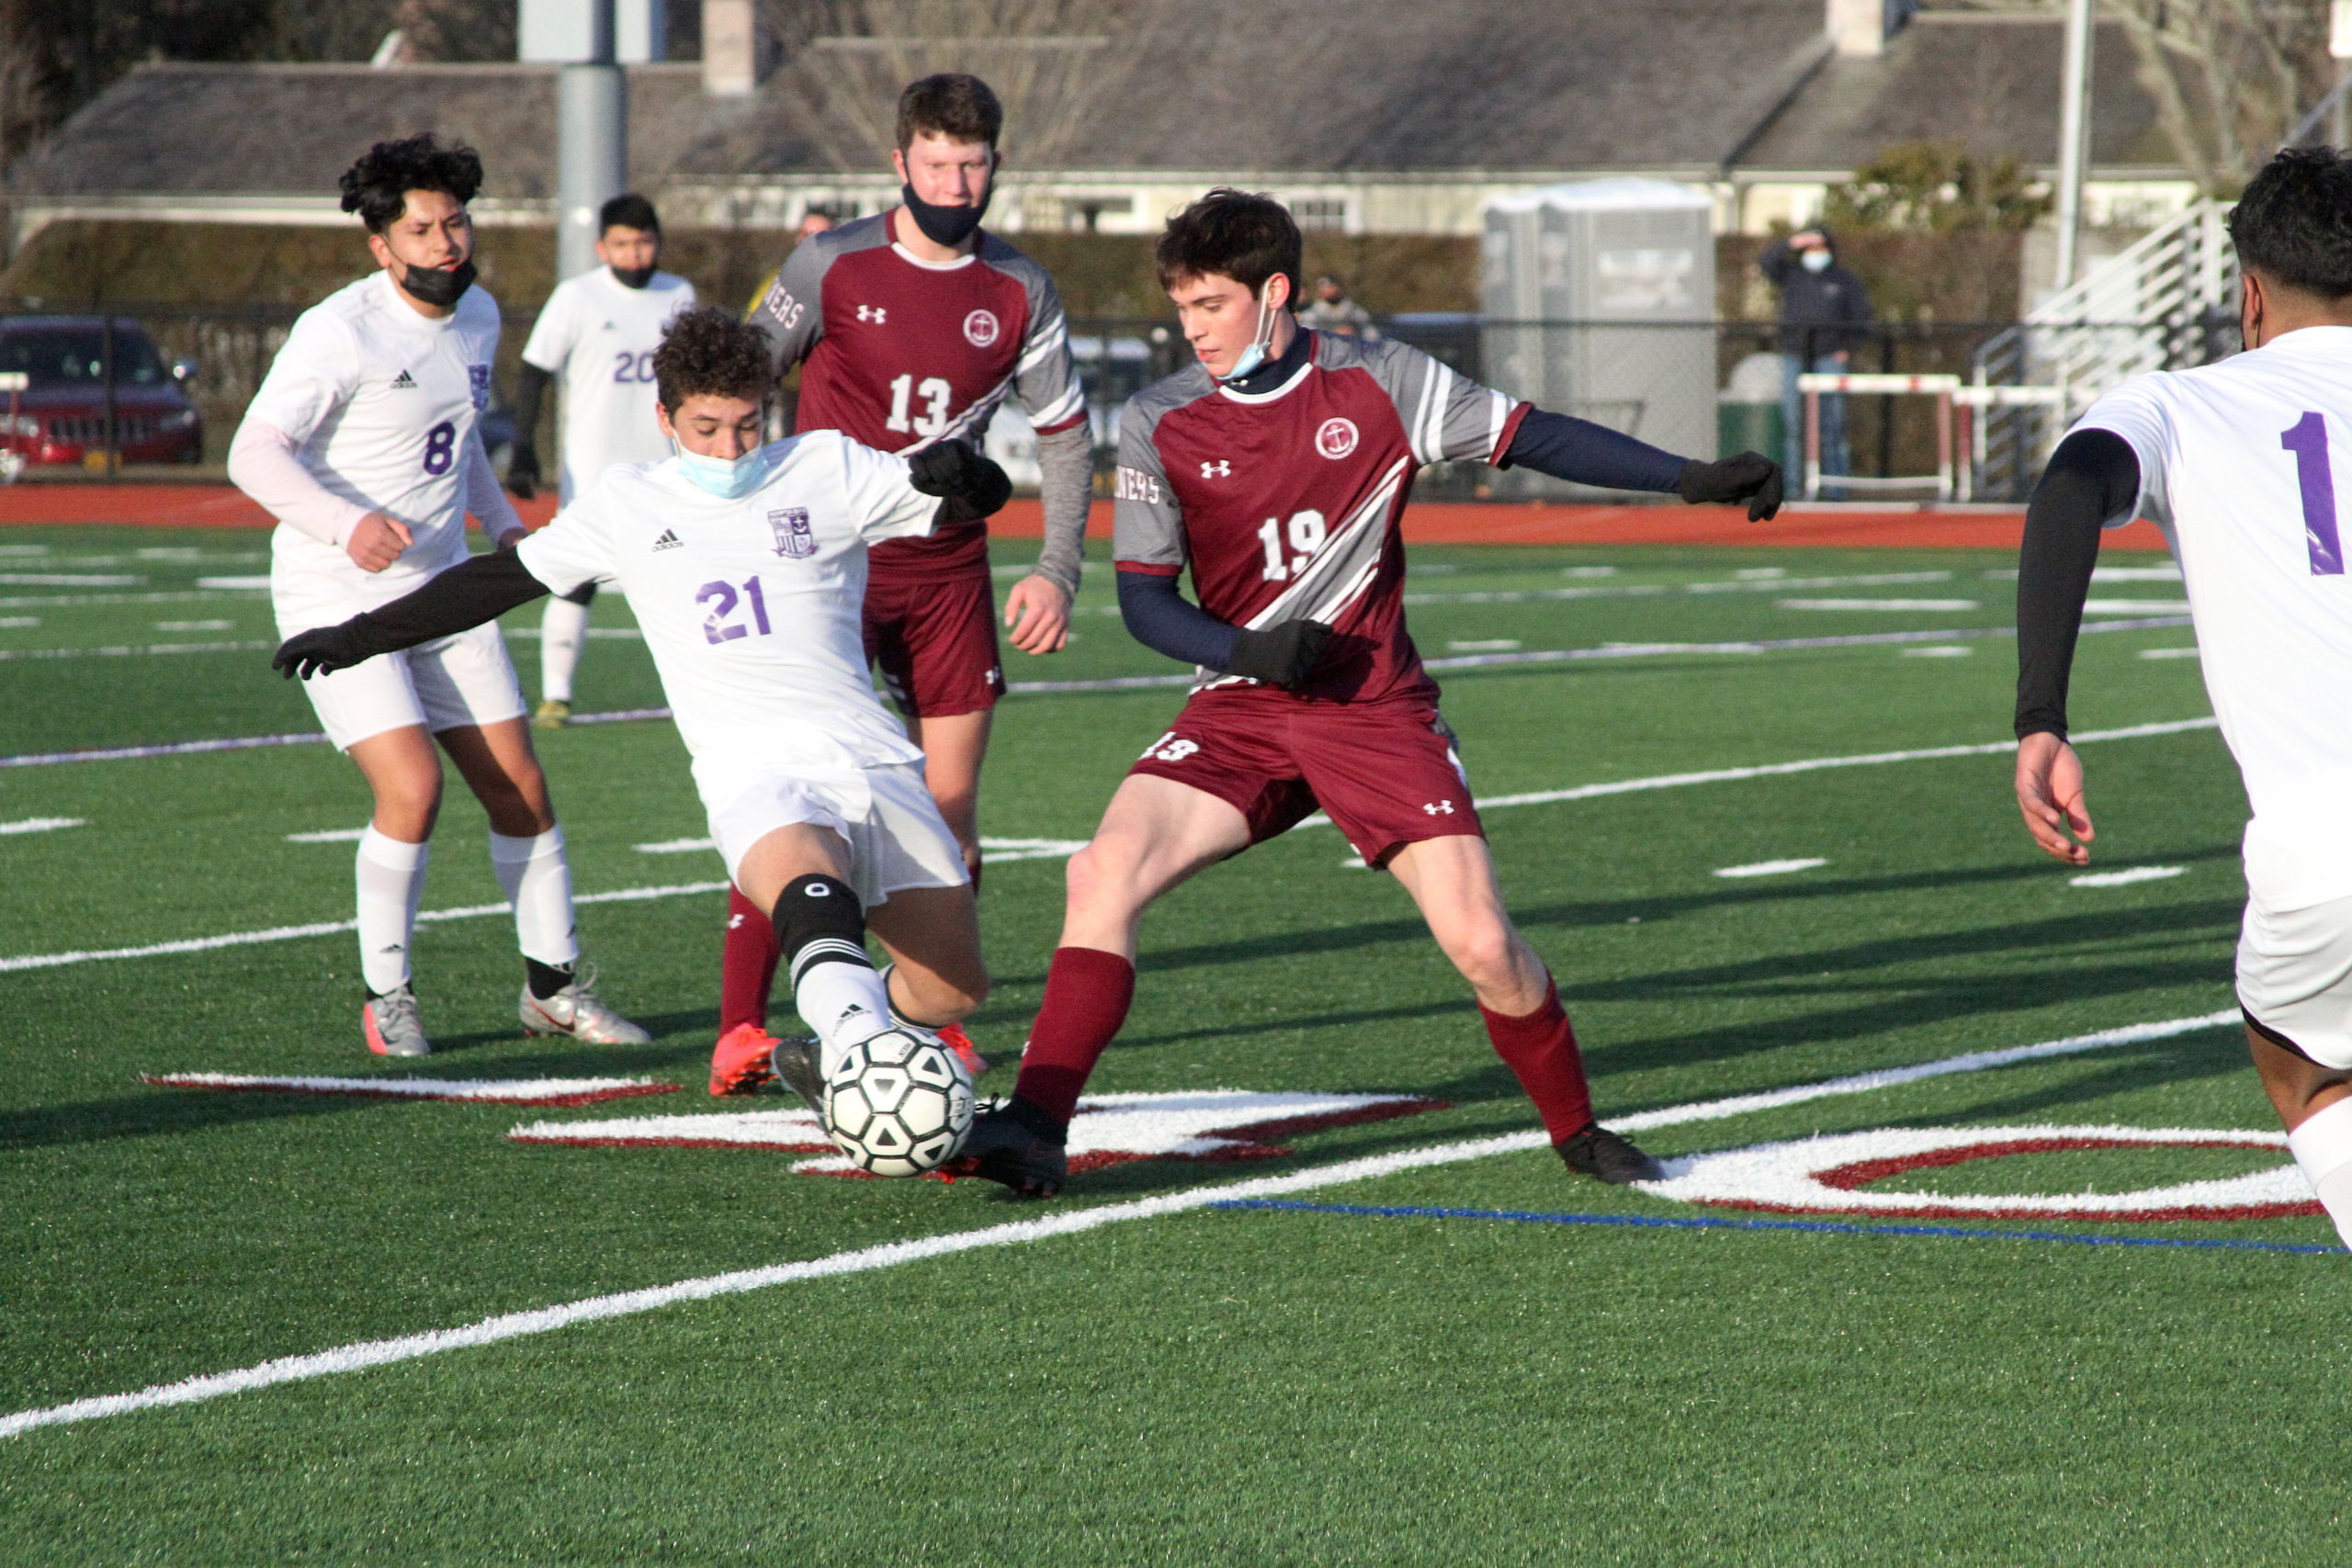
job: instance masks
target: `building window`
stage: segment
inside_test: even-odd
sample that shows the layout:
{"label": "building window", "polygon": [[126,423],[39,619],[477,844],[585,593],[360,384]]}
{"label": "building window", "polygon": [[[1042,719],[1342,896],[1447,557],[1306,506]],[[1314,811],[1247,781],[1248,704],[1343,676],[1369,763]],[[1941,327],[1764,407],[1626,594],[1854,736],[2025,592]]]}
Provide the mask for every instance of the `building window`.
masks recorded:
{"label": "building window", "polygon": [[1303,230],[1344,231],[1349,228],[1349,203],[1345,197],[1302,197],[1290,199],[1287,204],[1298,227]]}

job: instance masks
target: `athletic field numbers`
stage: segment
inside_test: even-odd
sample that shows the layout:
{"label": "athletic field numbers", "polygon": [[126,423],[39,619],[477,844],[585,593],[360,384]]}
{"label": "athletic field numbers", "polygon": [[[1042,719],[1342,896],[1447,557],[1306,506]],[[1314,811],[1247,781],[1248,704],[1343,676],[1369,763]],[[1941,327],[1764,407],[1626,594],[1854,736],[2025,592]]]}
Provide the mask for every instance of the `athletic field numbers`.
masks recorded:
{"label": "athletic field numbers", "polygon": [[2305,412],[2298,423],[2281,434],[2281,447],[2295,454],[2310,570],[2312,575],[2345,575],[2345,566],[2340,544],[2325,423],[2319,412]]}
{"label": "athletic field numbers", "polygon": [[437,476],[447,473],[453,466],[457,430],[454,423],[445,421],[432,427],[427,433],[423,465],[424,472],[429,475]]}
{"label": "athletic field numbers", "polygon": [[[925,378],[918,386],[912,374],[901,374],[891,382],[892,406],[886,426],[892,431],[930,437],[941,434],[947,428],[949,406],[953,393],[950,382],[938,377]],[[926,406],[921,414],[911,414],[911,405],[915,398],[921,398]]]}
{"label": "athletic field numbers", "polygon": [[[718,644],[752,635],[754,628],[761,637],[770,635],[771,629],[759,578],[753,575],[739,586],[721,581],[706,583],[695,593],[695,602],[708,606],[703,622],[707,642]],[[738,625],[731,620],[739,606],[747,600],[753,626]]]}
{"label": "athletic field numbers", "polygon": [[1309,509],[1293,514],[1285,526],[1279,518],[1268,518],[1257,535],[1265,551],[1262,581],[1283,581],[1304,570],[1327,537],[1326,521],[1321,512]]}

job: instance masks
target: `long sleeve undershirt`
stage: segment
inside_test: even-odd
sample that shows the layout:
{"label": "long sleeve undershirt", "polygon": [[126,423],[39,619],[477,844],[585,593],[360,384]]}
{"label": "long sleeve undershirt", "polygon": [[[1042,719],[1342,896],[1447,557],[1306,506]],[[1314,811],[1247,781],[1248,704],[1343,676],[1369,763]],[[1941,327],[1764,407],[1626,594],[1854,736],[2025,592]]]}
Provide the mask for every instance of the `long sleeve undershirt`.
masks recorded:
{"label": "long sleeve undershirt", "polygon": [[1039,494],[1044,515],[1044,541],[1035,570],[1074,597],[1079,587],[1082,567],[1083,539],[1091,501],[1094,453],[1092,433],[1084,417],[1079,423],[1062,431],[1040,434],[1037,439],[1040,477]]}
{"label": "long sleeve undershirt", "polygon": [[411,593],[350,619],[366,657],[373,657],[480,626],[514,607],[548,594],[551,590],[529,572],[515,551],[505,549],[476,556],[437,574]]}
{"label": "long sleeve undershirt", "polygon": [[[1673,491],[1689,460],[1593,423],[1541,410],[1529,410],[1498,467],[1521,466],[1566,480],[1608,489]],[[1123,570],[1116,573],[1119,606],[1129,634],[1148,648],[1171,659],[1216,670],[1228,669],[1238,628],[1213,616],[1180,593],[1176,576]]]}
{"label": "long sleeve undershirt", "polygon": [[2066,707],[2071,665],[2104,524],[2134,509],[2142,479],[2137,457],[2129,443],[2108,430],[2079,430],[2061,443],[2030,500],[2020,553],[2017,606],[2019,670],[2015,716],[2017,737],[2047,731],[2063,739],[2068,734]]}
{"label": "long sleeve undershirt", "polygon": [[[356,526],[372,513],[368,507],[336,495],[323,487],[300,459],[298,445],[284,431],[250,418],[241,425],[232,445],[228,466],[231,481],[284,524],[335,547],[344,548]],[[503,489],[479,437],[467,442],[466,507],[493,540],[502,542],[524,527]]]}

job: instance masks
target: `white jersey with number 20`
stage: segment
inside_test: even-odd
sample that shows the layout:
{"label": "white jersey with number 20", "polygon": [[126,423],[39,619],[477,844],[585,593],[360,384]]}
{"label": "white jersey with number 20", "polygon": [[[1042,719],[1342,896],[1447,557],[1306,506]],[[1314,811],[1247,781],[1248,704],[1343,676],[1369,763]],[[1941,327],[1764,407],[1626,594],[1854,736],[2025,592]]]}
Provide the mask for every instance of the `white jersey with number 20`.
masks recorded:
{"label": "white jersey with number 20", "polygon": [[2276,910],[2301,908],[2352,894],[2352,577],[2346,572],[2352,526],[2346,481],[2352,477],[2352,327],[2301,328],[2219,364],[2143,377],[2099,399],[2075,427],[2109,430],[2130,443],[2138,458],[2142,487],[2133,513],[2163,529],[2183,570],[2211,703],[2241,770],[2254,816],[2245,837],[2245,875],[2258,903]]}
{"label": "white jersey with number 20", "polygon": [[601,265],[557,286],[522,350],[525,361],[561,378],[562,448],[560,496],[568,504],[608,465],[655,461],[670,454],[656,421],[653,355],[672,317],[696,303],[695,287],[684,278],[658,271],[644,288],[629,288]]}

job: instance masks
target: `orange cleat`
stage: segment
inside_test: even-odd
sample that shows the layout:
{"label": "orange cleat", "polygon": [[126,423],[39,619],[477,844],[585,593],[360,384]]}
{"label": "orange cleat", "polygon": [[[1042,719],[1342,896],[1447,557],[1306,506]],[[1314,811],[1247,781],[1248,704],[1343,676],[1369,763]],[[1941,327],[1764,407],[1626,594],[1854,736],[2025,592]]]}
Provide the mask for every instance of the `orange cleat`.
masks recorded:
{"label": "orange cleat", "polygon": [[989,1063],[978,1052],[974,1043],[959,1023],[949,1023],[932,1032],[954,1052],[975,1080],[989,1070]]}
{"label": "orange cleat", "polygon": [[778,1041],[757,1024],[738,1024],[718,1039],[714,1049],[707,1093],[715,1097],[749,1095],[775,1077],[769,1058]]}

